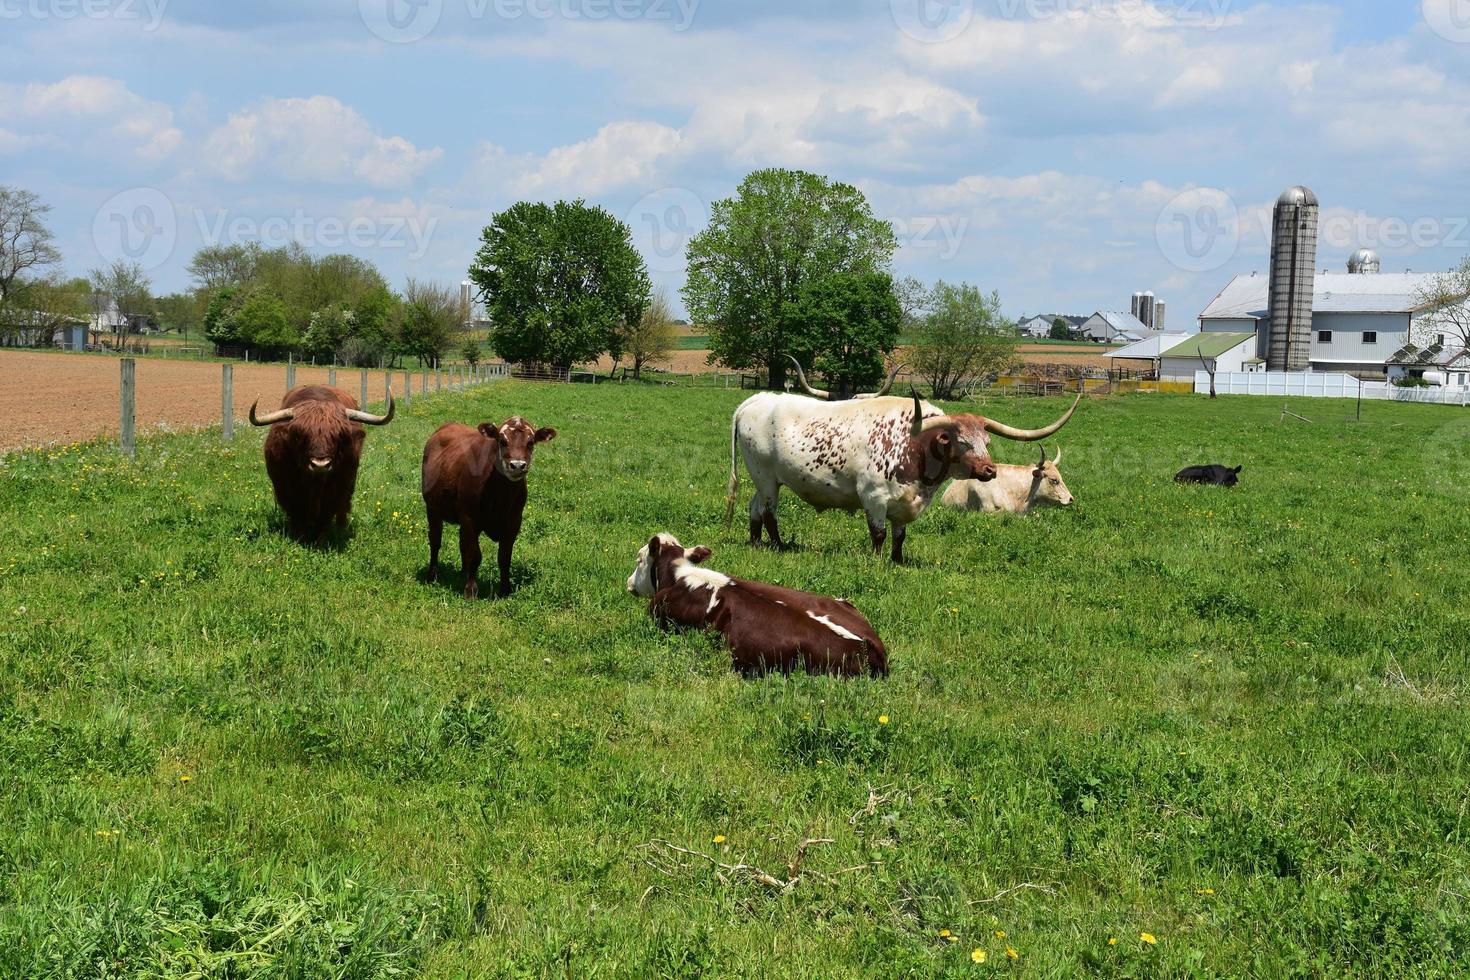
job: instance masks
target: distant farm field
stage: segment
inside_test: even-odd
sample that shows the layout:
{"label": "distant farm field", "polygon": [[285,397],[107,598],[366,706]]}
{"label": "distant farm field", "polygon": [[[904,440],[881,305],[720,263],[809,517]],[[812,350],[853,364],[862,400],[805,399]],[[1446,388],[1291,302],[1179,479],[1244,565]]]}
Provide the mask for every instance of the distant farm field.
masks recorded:
{"label": "distant farm field", "polygon": [[[415,401],[368,438],[350,538],[337,549],[307,550],[284,539],[251,427],[225,447],[214,431],[144,438],[131,465],[97,442],[9,454],[0,470],[0,970],[2,976],[986,976],[1323,976],[1458,975],[1470,954],[1470,741],[1466,737],[1470,652],[1470,541],[1463,529],[1470,475],[1470,415],[1457,409],[1373,402],[1357,424],[1345,402],[1293,401],[1314,423],[1285,422],[1276,401],[1148,395],[1087,401],[1061,437],[1075,508],[1017,520],[932,511],[911,529],[903,568],[869,555],[862,519],[782,499],[790,552],[753,550],[721,522],[735,392],[635,386],[497,385]],[[714,549],[710,567],[850,598],[887,640],[894,672],[887,681],[795,677],[740,681],[709,637],[662,634],[623,587],[637,548],[660,529]],[[453,547],[445,582],[429,586],[417,467],[424,438],[445,419],[500,421],[514,413],[560,433],[537,453],[512,598],[465,604]],[[1181,464],[1245,464],[1234,491],[1172,484]],[[978,407],[1021,426],[1053,418],[1060,401],[994,399]],[[1000,461],[1030,461],[1034,447],[996,441]]]}

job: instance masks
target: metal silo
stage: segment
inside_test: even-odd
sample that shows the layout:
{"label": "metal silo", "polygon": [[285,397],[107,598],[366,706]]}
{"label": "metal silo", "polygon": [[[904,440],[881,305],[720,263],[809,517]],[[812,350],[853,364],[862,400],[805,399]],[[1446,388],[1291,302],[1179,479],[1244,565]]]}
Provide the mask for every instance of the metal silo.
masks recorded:
{"label": "metal silo", "polygon": [[1131,312],[1134,317],[1141,319],[1141,311],[1143,295],[1142,291],[1135,291],[1132,296],[1131,303]]}
{"label": "metal silo", "polygon": [[1145,291],[1142,297],[1138,319],[1141,320],[1146,327],[1152,327],[1154,316],[1155,296],[1152,291]]}
{"label": "metal silo", "polygon": [[1269,340],[1267,346],[1267,369],[1271,371],[1304,371],[1310,369],[1310,349],[1319,211],[1319,200],[1310,189],[1298,185],[1281,194],[1274,209],[1269,298]]}
{"label": "metal silo", "polygon": [[1348,270],[1350,274],[1379,274],[1381,270],[1381,261],[1378,253],[1371,249],[1363,248],[1353,253],[1348,262]]}
{"label": "metal silo", "polygon": [[1157,331],[1163,331],[1165,328],[1165,323],[1166,303],[1161,300],[1155,302],[1153,314],[1153,322],[1150,324],[1151,328]]}

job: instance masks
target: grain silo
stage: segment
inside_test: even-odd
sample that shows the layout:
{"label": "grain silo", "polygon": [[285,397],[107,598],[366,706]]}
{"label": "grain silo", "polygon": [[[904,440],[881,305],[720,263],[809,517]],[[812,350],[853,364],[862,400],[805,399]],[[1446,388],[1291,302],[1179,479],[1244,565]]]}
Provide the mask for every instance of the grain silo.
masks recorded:
{"label": "grain silo", "polygon": [[1143,294],[1141,291],[1135,291],[1132,296],[1131,303],[1131,314],[1136,318],[1141,319],[1141,310]]}
{"label": "grain silo", "polygon": [[1289,189],[1280,196],[1274,210],[1269,297],[1269,338],[1267,346],[1267,370],[1272,371],[1304,371],[1310,368],[1310,350],[1319,208],[1317,196],[1307,187],[1299,186]]}
{"label": "grain silo", "polygon": [[1153,321],[1149,326],[1156,331],[1165,331],[1165,325],[1166,303],[1161,300],[1157,300],[1154,305],[1153,317]]}
{"label": "grain silo", "polygon": [[1381,261],[1378,253],[1371,249],[1363,248],[1353,253],[1348,262],[1348,270],[1350,274],[1362,275],[1369,274],[1379,274],[1381,270]]}
{"label": "grain silo", "polygon": [[1140,311],[1137,315],[1139,320],[1147,327],[1152,328],[1154,318],[1155,296],[1152,291],[1145,291],[1143,294],[1140,307]]}

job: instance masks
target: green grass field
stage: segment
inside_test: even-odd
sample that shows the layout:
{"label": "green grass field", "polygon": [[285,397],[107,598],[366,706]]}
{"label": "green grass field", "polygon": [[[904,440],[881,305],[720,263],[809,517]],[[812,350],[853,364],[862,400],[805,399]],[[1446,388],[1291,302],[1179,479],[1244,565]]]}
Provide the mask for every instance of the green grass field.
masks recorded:
{"label": "green grass field", "polygon": [[[0,976],[931,976],[1460,975],[1470,954],[1467,543],[1470,417],[1459,409],[1371,403],[1358,424],[1344,402],[1293,402],[1315,424],[1281,423],[1275,400],[1144,396],[1088,401],[1060,439],[1075,508],[1014,520],[932,511],[910,530],[904,568],[868,555],[863,520],[782,499],[789,553],[749,549],[722,521],[733,391],[635,387],[504,385],[413,401],[388,428],[369,432],[351,538],[338,550],[308,550],[283,539],[252,428],[224,448],[215,432],[144,439],[132,465],[101,444],[7,456],[0,473]],[[793,677],[741,682],[708,636],[661,634],[623,586],[637,548],[659,529],[713,548],[712,568],[851,598],[887,640],[894,670],[888,681]],[[561,434],[538,452],[511,599],[464,603],[455,548],[445,582],[425,585],[425,525],[416,487],[421,444],[442,420],[499,421],[516,412]],[[1244,463],[1241,487],[1176,487],[1171,473],[1192,462]],[[1061,402],[992,400],[985,407],[1012,424],[1041,424]],[[998,460],[1030,461],[1031,448],[997,441]]]}

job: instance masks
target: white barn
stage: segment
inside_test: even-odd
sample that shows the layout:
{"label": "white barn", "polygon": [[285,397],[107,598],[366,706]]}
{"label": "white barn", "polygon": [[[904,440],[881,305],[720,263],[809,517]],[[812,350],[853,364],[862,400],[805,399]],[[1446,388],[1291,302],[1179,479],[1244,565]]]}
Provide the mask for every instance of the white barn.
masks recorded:
{"label": "white barn", "polygon": [[1216,332],[1193,333],[1183,342],[1163,350],[1159,357],[1159,378],[1166,381],[1193,382],[1197,371],[1208,368],[1220,372],[1240,372],[1251,370],[1262,363],[1256,354],[1256,335],[1249,332]]}

